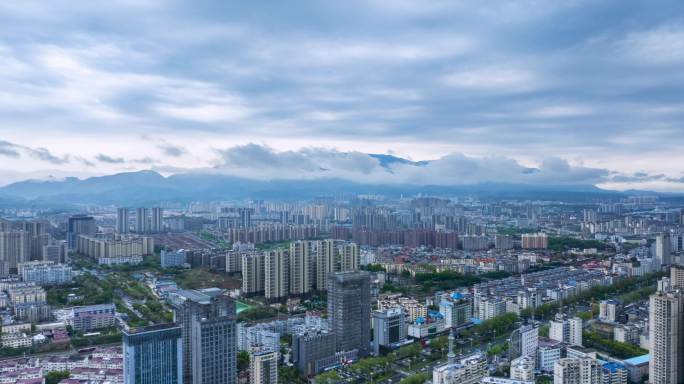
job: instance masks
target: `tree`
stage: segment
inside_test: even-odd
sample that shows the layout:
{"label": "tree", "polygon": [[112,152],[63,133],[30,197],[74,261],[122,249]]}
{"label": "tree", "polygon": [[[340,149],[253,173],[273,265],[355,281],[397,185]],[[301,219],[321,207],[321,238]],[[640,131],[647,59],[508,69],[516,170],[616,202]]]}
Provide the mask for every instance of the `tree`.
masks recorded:
{"label": "tree", "polygon": [[58,384],[61,380],[70,378],[70,372],[68,371],[50,371],[52,372],[48,372],[45,376],[45,384]]}
{"label": "tree", "polygon": [[250,360],[250,356],[248,352],[246,351],[239,351],[237,357],[237,367],[240,372],[249,368]]}
{"label": "tree", "polygon": [[405,378],[400,381],[400,384],[421,384],[427,381],[430,377],[427,373],[420,373],[418,374],[412,375]]}

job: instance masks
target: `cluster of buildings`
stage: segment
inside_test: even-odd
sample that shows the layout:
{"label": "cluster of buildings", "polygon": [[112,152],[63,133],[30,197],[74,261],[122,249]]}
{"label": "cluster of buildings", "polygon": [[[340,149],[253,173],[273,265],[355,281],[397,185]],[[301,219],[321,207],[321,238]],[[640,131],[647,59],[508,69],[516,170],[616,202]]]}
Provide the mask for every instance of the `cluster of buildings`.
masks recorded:
{"label": "cluster of buildings", "polygon": [[[147,234],[164,232],[164,217],[163,208],[159,207],[148,208],[146,207],[140,207],[135,209],[135,214],[133,217],[135,224],[133,228],[136,233],[141,234]],[[128,208],[117,208],[116,217],[116,232],[120,234],[125,234],[131,232],[131,210]]]}
{"label": "cluster of buildings", "polygon": [[25,384],[30,383],[42,384],[46,375],[51,372],[64,371],[69,371],[71,378],[60,381],[64,384],[103,384],[124,383],[123,368],[123,355],[120,347],[111,347],[109,348],[96,348],[88,353],[70,354],[57,354],[45,357],[39,357],[17,358],[0,361],[0,384]]}
{"label": "cluster of buildings", "polygon": [[100,235],[94,236],[80,235],[78,236],[75,250],[79,253],[96,260],[100,264],[104,265],[127,264],[137,264],[143,262],[143,256],[154,254],[154,238],[145,236],[131,236],[115,235]]}
{"label": "cluster of buildings", "polygon": [[277,300],[291,296],[305,295],[316,290],[325,291],[328,286],[328,277],[331,272],[353,271],[359,268],[360,259],[358,246],[354,243],[337,241],[329,239],[317,241],[295,241],[290,244],[289,250],[279,249],[262,252],[249,252],[241,254],[242,292],[247,295],[261,294],[268,299]]}
{"label": "cluster of buildings", "polygon": [[55,241],[48,232],[47,223],[36,221],[12,221],[0,219],[0,276],[6,276],[12,274],[17,274],[19,264],[31,261],[50,261],[54,263],[63,263],[66,259],[66,250],[64,241]]}

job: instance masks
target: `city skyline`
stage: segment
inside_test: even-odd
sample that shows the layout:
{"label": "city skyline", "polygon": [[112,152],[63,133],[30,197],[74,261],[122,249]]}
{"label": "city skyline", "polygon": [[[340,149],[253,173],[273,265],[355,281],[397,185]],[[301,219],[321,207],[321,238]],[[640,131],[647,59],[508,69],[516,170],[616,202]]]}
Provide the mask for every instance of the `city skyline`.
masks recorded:
{"label": "city skyline", "polygon": [[[27,2],[2,4],[0,99],[0,185],[29,178],[102,175],[148,168],[166,174],[208,171],[258,179],[334,177],[357,182],[456,185],[498,181],[529,184],[590,184],[620,190],[684,191],[681,154],[683,101],[679,92],[684,78],[684,25],[679,2],[604,2],[538,3],[534,1],[482,3],[475,2],[387,3],[369,0],[344,3],[302,3],[297,6],[209,2],[199,5],[163,2],[116,2],[105,5]],[[389,154],[424,165],[397,160],[389,165],[369,154]]]}

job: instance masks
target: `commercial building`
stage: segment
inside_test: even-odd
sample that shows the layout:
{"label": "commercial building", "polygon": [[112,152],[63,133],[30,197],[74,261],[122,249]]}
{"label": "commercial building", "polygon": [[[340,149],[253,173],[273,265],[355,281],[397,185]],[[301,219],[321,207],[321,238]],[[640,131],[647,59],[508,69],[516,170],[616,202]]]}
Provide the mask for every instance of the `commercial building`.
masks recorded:
{"label": "commercial building", "polygon": [[380,354],[381,348],[392,349],[398,347],[406,342],[407,332],[406,316],[401,308],[396,307],[388,309],[373,312],[372,322],[373,326],[373,352],[376,356]]}
{"label": "commercial building", "polygon": [[292,359],[298,370],[305,376],[311,376],[321,372],[329,366],[325,364],[329,361],[330,357],[335,355],[335,335],[327,330],[318,329],[320,330],[307,330],[293,335],[292,352]]}
{"label": "commercial building", "polygon": [[370,273],[363,271],[342,272],[330,273],[328,280],[328,315],[330,322],[330,327],[336,338],[336,351],[347,351],[358,350],[358,356],[363,357],[369,355],[370,343],[370,312],[371,308],[370,295]]}
{"label": "commercial building", "polygon": [[207,383],[228,384],[235,383],[237,372],[236,364],[237,352],[237,338],[235,302],[221,290],[216,288],[210,288],[201,290],[182,290],[169,294],[168,300],[174,309],[174,321],[181,326],[183,345],[183,379],[184,383],[203,384]]}
{"label": "commercial building", "polygon": [[124,384],[183,384],[182,369],[182,357],[183,353],[181,339],[181,328],[173,324],[158,325],[133,329],[123,328],[123,352],[124,358],[123,362]]}

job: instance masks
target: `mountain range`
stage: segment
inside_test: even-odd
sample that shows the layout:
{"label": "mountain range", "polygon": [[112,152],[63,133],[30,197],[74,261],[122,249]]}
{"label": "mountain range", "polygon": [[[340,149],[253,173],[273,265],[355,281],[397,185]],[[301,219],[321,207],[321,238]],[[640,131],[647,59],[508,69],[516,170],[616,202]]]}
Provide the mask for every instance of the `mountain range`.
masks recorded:
{"label": "mountain range", "polygon": [[298,180],[256,180],[220,174],[192,172],[176,174],[166,177],[156,172],[147,170],[79,179],[72,176],[61,180],[29,180],[10,184],[0,188],[0,203],[20,205],[27,204],[40,205],[103,204],[130,205],[163,202],[176,202],[257,199],[272,199],[283,200],[306,199],[323,196],[349,197],[360,194],[378,194],[392,196],[413,196],[418,194],[440,196],[476,195],[482,198],[514,198],[560,200],[573,201],[624,195],[620,192],[604,190],[591,185],[539,185],[488,183],[452,186],[406,185],[385,185],[363,184],[335,178]]}

